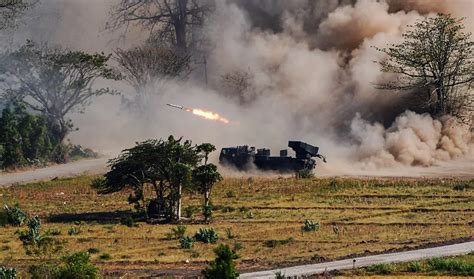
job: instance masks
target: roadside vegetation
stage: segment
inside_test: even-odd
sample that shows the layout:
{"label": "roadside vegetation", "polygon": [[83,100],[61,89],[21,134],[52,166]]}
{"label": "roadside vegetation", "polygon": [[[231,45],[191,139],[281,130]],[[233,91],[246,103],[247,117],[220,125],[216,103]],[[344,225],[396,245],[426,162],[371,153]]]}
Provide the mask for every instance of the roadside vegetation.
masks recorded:
{"label": "roadside vegetation", "polygon": [[441,258],[436,258],[412,262],[389,264],[379,264],[355,270],[337,271],[332,273],[336,278],[348,276],[352,277],[373,276],[381,275],[385,277],[405,276],[409,277],[414,276],[457,276],[470,277],[474,276],[474,253],[462,256]]}
{"label": "roadside vegetation", "polygon": [[[355,254],[359,255],[428,246],[453,240],[472,239],[474,208],[473,187],[474,181],[457,179],[311,179],[242,177],[226,178],[214,185],[212,195],[213,213],[210,222],[204,222],[203,196],[198,189],[183,188],[182,203],[192,214],[185,214],[178,224],[156,224],[148,222],[140,216],[128,202],[128,196],[135,192],[131,189],[100,196],[89,184],[99,177],[82,176],[46,182],[16,185],[0,190],[1,204],[15,209],[15,203],[29,217],[39,215],[43,233],[49,232],[55,238],[64,242],[64,249],[52,258],[59,260],[67,252],[89,251],[91,262],[100,268],[102,272],[124,272],[134,269],[183,269],[199,274],[215,256],[212,250],[222,244],[227,245],[240,256],[236,261],[238,271],[331,260]],[[5,224],[0,235],[0,260],[7,268],[15,267],[21,273],[38,260],[25,253],[16,231],[27,226],[24,220],[22,226]],[[155,192],[146,188],[145,193],[151,196]],[[0,216],[5,216],[5,210],[1,209]]]}

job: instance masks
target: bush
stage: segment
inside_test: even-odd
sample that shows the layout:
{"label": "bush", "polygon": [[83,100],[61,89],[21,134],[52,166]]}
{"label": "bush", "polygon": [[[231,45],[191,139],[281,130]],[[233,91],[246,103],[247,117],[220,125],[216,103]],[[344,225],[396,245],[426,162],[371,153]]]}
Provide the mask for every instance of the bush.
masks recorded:
{"label": "bush", "polygon": [[0,279],[16,279],[17,277],[17,273],[16,269],[12,268],[1,267],[0,265]]}
{"label": "bush", "polygon": [[90,254],[96,254],[100,252],[101,251],[97,248],[92,247],[90,248],[86,251]]}
{"label": "bush", "polygon": [[409,272],[413,272],[415,273],[420,272],[422,271],[422,267],[420,263],[418,262],[412,262],[408,264],[407,271]]}
{"label": "bush", "polygon": [[53,229],[48,229],[45,233],[45,235],[53,236],[57,236],[61,234],[61,231],[60,230],[56,228],[51,228]]}
{"label": "bush", "polygon": [[428,260],[428,264],[431,269],[437,271],[444,271],[449,273],[453,275],[474,276],[474,264],[468,263],[464,261],[456,259],[435,258]]}
{"label": "bush", "polygon": [[99,259],[104,260],[108,260],[112,259],[112,256],[108,253],[102,253],[99,257]]}
{"label": "bush", "polygon": [[302,227],[302,231],[307,232],[315,231],[319,230],[320,226],[320,224],[318,223],[314,223],[313,221],[309,220],[305,220],[303,225]]}
{"label": "bush", "polygon": [[81,230],[79,228],[75,227],[71,227],[70,229],[69,227],[68,234],[68,235],[72,236],[73,235],[77,235],[81,233]]}
{"label": "bush", "polygon": [[375,265],[370,266],[366,269],[370,272],[372,272],[379,275],[384,275],[391,274],[393,270],[392,265],[388,264],[377,264]]}
{"label": "bush", "polygon": [[207,205],[209,206],[203,206],[203,214],[205,221],[207,221],[211,219],[212,217],[213,206],[211,205]]}
{"label": "bush", "polygon": [[168,239],[174,239],[179,240],[185,236],[187,228],[185,227],[187,226],[179,225],[176,227],[171,229],[171,232],[167,235]]}
{"label": "bush", "polygon": [[91,263],[89,254],[86,252],[79,252],[63,257],[62,260],[63,264],[54,272],[53,278],[62,279],[92,279],[99,278],[99,269]]}
{"label": "bush", "polygon": [[24,224],[27,219],[27,217],[26,213],[21,210],[18,205],[13,206],[15,207],[10,207],[7,205],[5,205],[4,208],[5,211],[8,224],[16,226],[20,226]]}
{"label": "bush", "polygon": [[195,206],[188,206],[183,209],[184,215],[187,218],[192,218],[195,213],[199,211],[199,208]]}
{"label": "bush", "polygon": [[196,240],[205,243],[216,243],[219,238],[219,237],[216,231],[212,228],[200,228],[198,232],[196,232],[195,237]]}
{"label": "bush", "polygon": [[205,279],[236,279],[239,275],[236,270],[235,261],[239,256],[226,245],[221,244],[215,249],[213,250],[216,255],[216,259],[210,263],[208,267],[202,271],[202,274]]}
{"label": "bush", "polygon": [[186,237],[182,237],[179,241],[180,243],[180,247],[183,249],[192,249],[194,242],[194,241],[191,237],[187,236],[184,236]]}
{"label": "bush", "polygon": [[459,183],[454,186],[453,189],[453,190],[458,191],[464,191],[469,189],[474,188],[474,187],[470,185],[472,184],[469,182],[462,182],[464,183]]}
{"label": "bush", "polygon": [[231,228],[226,228],[226,234],[228,239],[234,239],[235,237],[235,235],[233,233]]}

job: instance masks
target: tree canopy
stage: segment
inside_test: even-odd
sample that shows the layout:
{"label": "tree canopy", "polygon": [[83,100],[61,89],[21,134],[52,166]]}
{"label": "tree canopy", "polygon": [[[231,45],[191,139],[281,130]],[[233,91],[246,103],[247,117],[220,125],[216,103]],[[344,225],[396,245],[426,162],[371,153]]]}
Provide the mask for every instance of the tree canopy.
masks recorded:
{"label": "tree canopy", "polygon": [[24,14],[24,12],[33,6],[38,1],[20,0],[0,0],[0,29],[10,28],[11,27],[15,27],[16,23],[16,18]]}
{"label": "tree canopy", "polygon": [[39,45],[31,41],[29,41],[19,49],[7,54],[1,66],[1,72],[13,85],[6,89],[1,98],[23,103],[29,108],[40,113],[46,117],[51,134],[54,138],[56,144],[62,143],[64,139],[72,129],[72,122],[66,116],[74,110],[82,111],[89,103],[92,97],[115,93],[108,88],[93,88],[94,83],[98,78],[111,79],[119,79],[120,75],[107,65],[110,56],[102,53],[89,54],[85,52],[65,49],[58,47],[49,47],[45,45]]}
{"label": "tree canopy", "polygon": [[470,39],[470,34],[463,31],[462,19],[457,19],[445,14],[438,14],[437,16],[425,18],[416,22],[414,26],[410,26],[409,30],[403,34],[403,42],[379,50],[387,55],[386,59],[379,62],[383,72],[396,74],[396,78],[388,82],[378,84],[378,88],[393,90],[409,90],[423,98],[422,109],[435,115],[451,115],[466,121],[473,110],[474,100],[472,88],[474,77],[473,71],[474,65],[474,44]]}
{"label": "tree canopy", "polygon": [[149,30],[156,41],[167,46],[175,47],[180,50],[187,50],[193,42],[189,32],[202,26],[206,15],[213,9],[213,1],[207,0],[155,0],[151,1],[147,0],[121,0],[112,10],[111,17],[108,26],[111,29],[117,29],[124,26],[128,27],[131,24],[139,26]]}
{"label": "tree canopy", "polygon": [[[182,188],[190,185],[191,181],[191,170],[198,164],[200,157],[197,151],[197,146],[192,144],[189,140],[176,139],[171,136],[166,140],[150,140],[139,143],[134,147],[125,150],[116,158],[109,162],[111,169],[102,179],[95,182],[94,185],[101,194],[106,194],[120,191],[124,189],[132,189],[134,194],[129,196],[129,202],[135,204],[136,209],[154,215],[162,216],[169,220],[176,220],[180,218],[181,204],[181,194]],[[147,188],[156,194],[154,199],[146,197]]]}

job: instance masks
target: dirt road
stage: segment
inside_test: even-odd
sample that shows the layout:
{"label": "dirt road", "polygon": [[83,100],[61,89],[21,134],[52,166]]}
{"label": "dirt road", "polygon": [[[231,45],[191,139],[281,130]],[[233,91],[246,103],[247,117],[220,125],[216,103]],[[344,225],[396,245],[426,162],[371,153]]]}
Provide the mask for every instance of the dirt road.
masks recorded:
{"label": "dirt road", "polygon": [[258,272],[244,273],[240,275],[240,279],[250,278],[267,279],[275,278],[275,273],[280,272],[290,278],[322,273],[326,271],[356,268],[365,267],[376,264],[414,261],[422,259],[467,254],[474,251],[474,241],[470,242],[432,248],[423,249],[387,254],[376,255],[336,261],[324,263],[298,266],[292,267]]}
{"label": "dirt road", "polygon": [[52,179],[56,177],[68,177],[83,174],[96,174],[105,172],[107,168],[106,165],[108,159],[102,158],[97,159],[83,160],[62,165],[56,165],[44,168],[12,173],[0,174],[0,187],[5,187],[10,185]]}

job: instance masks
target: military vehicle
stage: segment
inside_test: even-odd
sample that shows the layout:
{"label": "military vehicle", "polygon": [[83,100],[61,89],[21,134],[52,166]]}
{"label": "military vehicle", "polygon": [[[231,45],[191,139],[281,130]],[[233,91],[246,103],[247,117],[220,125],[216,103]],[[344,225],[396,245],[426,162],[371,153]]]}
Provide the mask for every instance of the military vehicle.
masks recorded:
{"label": "military vehicle", "polygon": [[222,148],[219,158],[220,165],[236,167],[239,170],[248,170],[254,167],[261,170],[271,170],[281,172],[297,172],[303,170],[313,170],[316,165],[316,161],[314,157],[319,158],[326,162],[325,156],[318,154],[319,148],[300,141],[289,141],[287,146],[294,150],[296,154],[296,157],[288,156],[288,150],[286,149],[280,151],[280,156],[271,156],[271,150],[266,148],[258,149],[246,145],[234,147]]}

